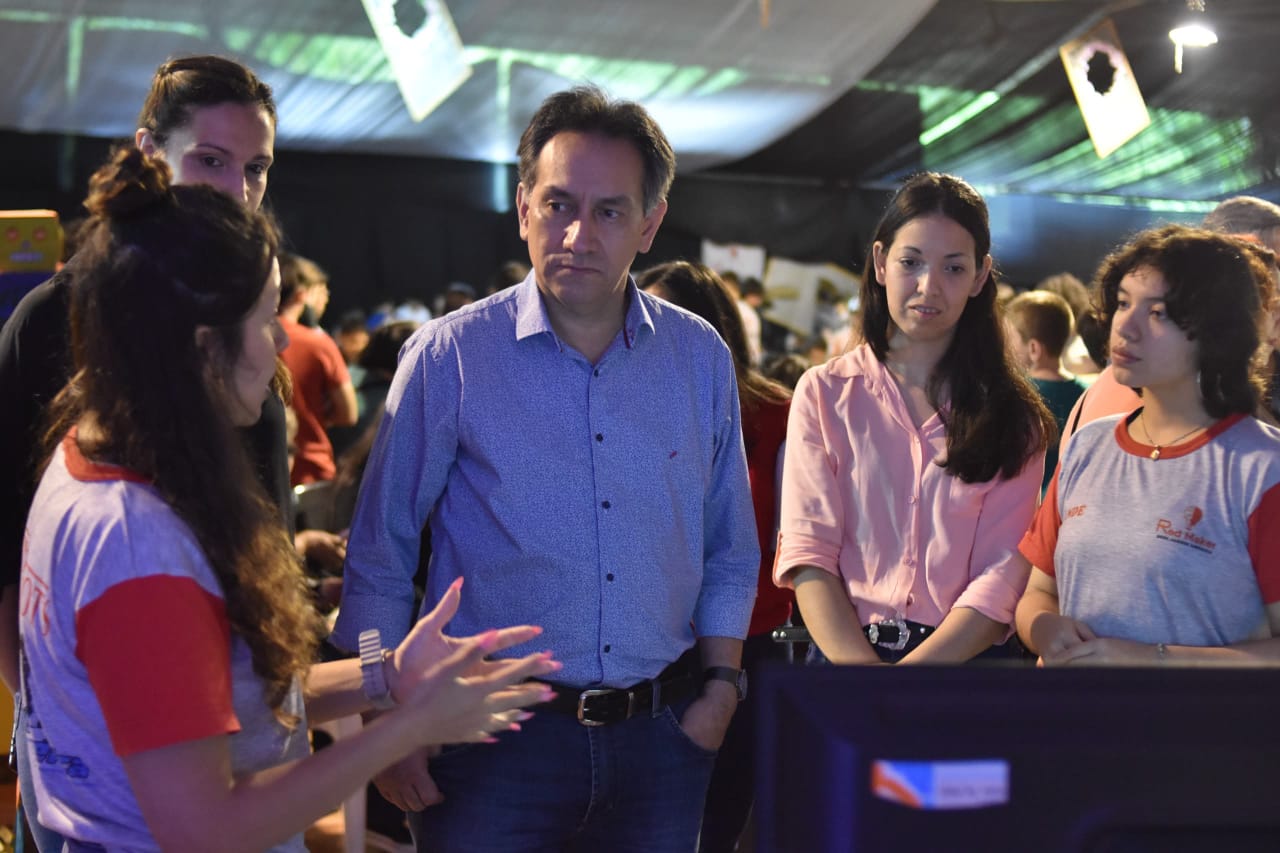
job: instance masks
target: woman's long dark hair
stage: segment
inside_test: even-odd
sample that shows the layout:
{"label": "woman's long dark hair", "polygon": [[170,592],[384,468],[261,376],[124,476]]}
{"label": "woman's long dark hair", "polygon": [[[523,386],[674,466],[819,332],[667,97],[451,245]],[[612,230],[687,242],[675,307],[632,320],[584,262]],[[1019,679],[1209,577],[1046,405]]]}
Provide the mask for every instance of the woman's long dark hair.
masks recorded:
{"label": "woman's long dark hair", "polygon": [[[965,482],[986,482],[998,475],[1008,478],[1017,475],[1031,456],[1057,437],[1056,424],[1038,394],[1008,357],[1002,319],[997,308],[995,276],[989,273],[978,295],[967,300],[950,343],[934,369],[927,386],[928,399],[947,428],[947,452],[942,467]],[[973,237],[978,268],[991,249],[987,208],[979,193],[964,180],[947,174],[921,173],[908,180],[895,194],[872,239],[888,250],[900,228],[918,217],[941,215],[957,223]],[[894,327],[884,286],[876,278],[873,250],[868,252],[861,291],[862,337],[882,363],[886,359]]]}
{"label": "woman's long dark hair", "polygon": [[741,409],[745,414],[761,403],[786,403],[792,396],[784,386],[768,378],[751,366],[745,330],[736,302],[728,288],[714,271],[702,264],[676,260],[644,271],[636,280],[641,290],[657,285],[664,289],[672,303],[701,317],[712,325],[729,348],[734,364]]}
{"label": "woman's long dark hair", "polygon": [[[91,213],[71,295],[73,379],[52,405],[47,443],[51,449],[73,424],[85,424],[77,439],[85,456],[125,467],[149,479],[166,502],[193,531],[221,585],[231,628],[246,641],[270,705],[278,711],[294,677],[308,669],[319,636],[317,616],[308,602],[299,561],[230,418],[227,396],[243,341],[242,322],[260,298],[277,252],[278,235],[270,220],[208,186],[171,186],[168,166],[135,150],[120,150],[92,177],[86,206]],[[212,328],[213,347],[197,345],[197,327]]]}
{"label": "woman's long dark hair", "polygon": [[1143,232],[1104,259],[1095,277],[1095,288],[1101,302],[1097,311],[1108,329],[1116,311],[1119,285],[1126,276],[1141,267],[1156,270],[1166,282],[1165,304],[1168,316],[1198,347],[1197,364],[1201,397],[1206,413],[1217,419],[1235,413],[1254,414],[1264,393],[1265,383],[1258,354],[1260,341],[1259,325],[1264,300],[1269,302],[1274,285],[1275,255],[1264,247],[1197,228],[1179,225],[1168,225]]}

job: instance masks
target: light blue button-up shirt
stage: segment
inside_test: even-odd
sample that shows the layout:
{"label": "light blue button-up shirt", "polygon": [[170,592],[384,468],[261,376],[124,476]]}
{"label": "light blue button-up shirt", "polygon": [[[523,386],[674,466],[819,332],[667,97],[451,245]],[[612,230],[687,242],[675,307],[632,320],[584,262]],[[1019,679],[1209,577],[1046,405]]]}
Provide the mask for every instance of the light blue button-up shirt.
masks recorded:
{"label": "light blue button-up shirt", "polygon": [[702,636],[744,637],[753,605],[759,556],[746,468],[734,368],[726,346],[706,322],[628,285],[628,309],[618,337],[595,366],[554,334],[532,273],[522,284],[424,325],[405,345],[365,476],[350,535],[342,605],[332,641],[354,649],[359,631],[376,626],[387,646],[400,642],[410,626],[420,531],[429,522],[433,545],[424,611],[433,607],[456,576],[466,577],[460,608],[448,631],[458,636],[528,622],[546,629],[534,646],[552,649],[565,666],[556,681],[574,685],[626,686],[655,676]]}

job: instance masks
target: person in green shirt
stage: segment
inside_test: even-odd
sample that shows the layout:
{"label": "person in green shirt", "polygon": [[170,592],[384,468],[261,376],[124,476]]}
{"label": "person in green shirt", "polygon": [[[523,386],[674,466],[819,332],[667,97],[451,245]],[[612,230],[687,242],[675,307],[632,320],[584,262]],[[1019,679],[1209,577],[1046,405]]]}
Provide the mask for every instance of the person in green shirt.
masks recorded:
{"label": "person in green shirt", "polygon": [[[1057,422],[1059,433],[1063,430],[1072,407],[1087,387],[1080,379],[1065,370],[1062,365],[1062,352],[1071,336],[1074,320],[1071,309],[1062,297],[1047,291],[1036,290],[1023,293],[1010,300],[1005,307],[1005,315],[1010,332],[1008,340],[1016,362],[1022,366]],[[1056,468],[1058,455],[1057,442],[1052,442],[1047,452],[1042,492],[1048,485]]]}

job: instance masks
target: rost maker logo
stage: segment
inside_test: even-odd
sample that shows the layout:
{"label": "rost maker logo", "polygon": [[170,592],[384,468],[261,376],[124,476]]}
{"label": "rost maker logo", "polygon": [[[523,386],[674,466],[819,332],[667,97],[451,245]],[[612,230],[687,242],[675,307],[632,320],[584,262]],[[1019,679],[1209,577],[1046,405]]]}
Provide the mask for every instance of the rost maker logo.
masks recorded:
{"label": "rost maker logo", "polygon": [[1194,533],[1194,528],[1204,517],[1203,511],[1200,507],[1192,505],[1185,509],[1181,517],[1182,526],[1176,526],[1174,522],[1162,517],[1157,521],[1155,533],[1157,539],[1173,542],[1191,547],[1203,552],[1211,554],[1216,548],[1216,542]]}

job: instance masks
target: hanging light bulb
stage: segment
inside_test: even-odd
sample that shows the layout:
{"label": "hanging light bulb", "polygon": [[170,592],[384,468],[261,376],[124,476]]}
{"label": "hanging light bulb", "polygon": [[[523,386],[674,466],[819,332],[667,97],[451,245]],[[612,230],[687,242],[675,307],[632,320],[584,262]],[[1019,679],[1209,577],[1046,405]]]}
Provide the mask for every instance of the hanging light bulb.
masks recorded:
{"label": "hanging light bulb", "polygon": [[1218,39],[1216,34],[1209,24],[1205,12],[1205,0],[1187,0],[1188,11],[1174,28],[1169,31],[1169,37],[1175,46],[1174,67],[1177,73],[1182,73],[1183,47],[1206,47],[1217,43]]}

